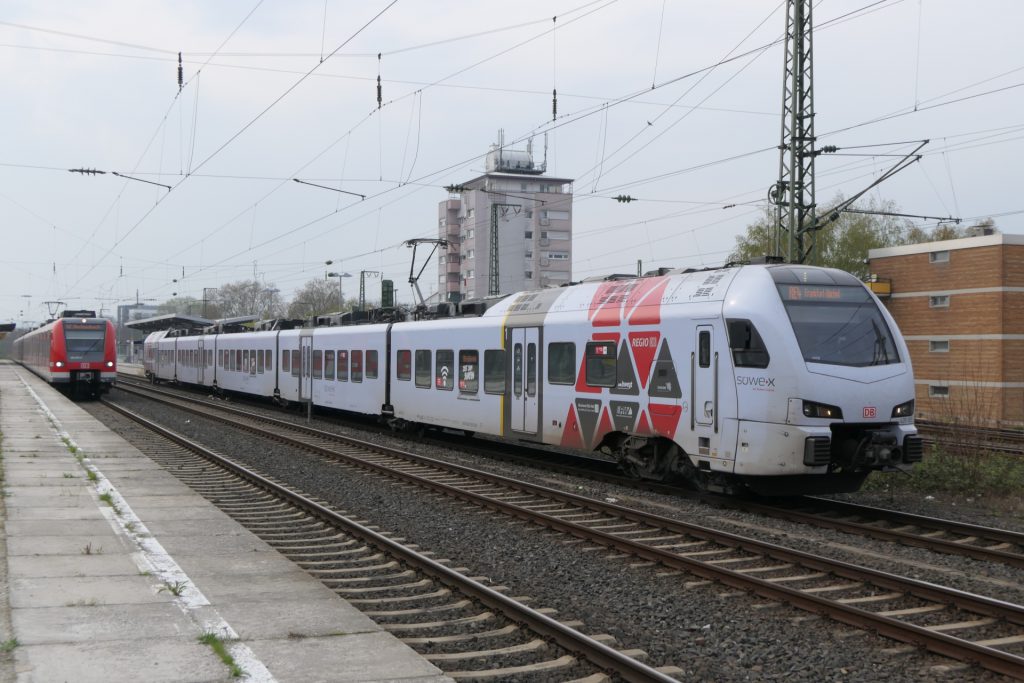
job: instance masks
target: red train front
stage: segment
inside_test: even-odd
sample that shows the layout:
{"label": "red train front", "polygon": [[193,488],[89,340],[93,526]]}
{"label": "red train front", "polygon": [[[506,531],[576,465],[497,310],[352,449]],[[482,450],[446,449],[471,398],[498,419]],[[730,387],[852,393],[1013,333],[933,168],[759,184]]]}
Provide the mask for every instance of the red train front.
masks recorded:
{"label": "red train front", "polygon": [[116,379],[116,341],[114,327],[108,319],[96,317],[94,311],[65,311],[62,317],[28,333],[14,342],[14,359],[53,385],[64,390],[74,398],[94,397],[110,389]]}

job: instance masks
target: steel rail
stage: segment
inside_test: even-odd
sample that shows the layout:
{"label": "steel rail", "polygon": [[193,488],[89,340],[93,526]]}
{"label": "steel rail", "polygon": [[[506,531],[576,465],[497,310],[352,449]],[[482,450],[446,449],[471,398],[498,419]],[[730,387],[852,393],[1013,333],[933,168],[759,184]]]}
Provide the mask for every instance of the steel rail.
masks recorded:
{"label": "steel rail", "polygon": [[[940,538],[934,538],[899,530],[877,527],[867,523],[824,517],[817,513],[775,505],[745,501],[716,500],[713,504],[723,507],[759,513],[768,516],[822,527],[947,553],[961,555],[984,561],[993,561],[1024,569],[1024,554]],[[939,520],[867,506],[849,505],[849,514],[873,515],[884,521],[897,521],[936,530],[948,531],[966,536],[981,536],[987,539],[1024,546],[1024,534],[945,520]],[[816,503],[823,503],[822,507],[841,511],[843,504],[835,506],[827,505],[833,501],[809,497]]]}
{"label": "steel rail", "polygon": [[539,634],[552,640],[567,650],[578,654],[596,666],[613,671],[625,680],[640,683],[674,683],[675,679],[496,591],[319,504],[264,477],[252,470],[212,451],[190,439],[109,401],[103,400],[105,405],[169,440],[208,459],[223,468],[331,525],[343,528],[346,532],[396,557],[441,582],[475,598],[490,608],[497,610],[512,620],[526,625]]}

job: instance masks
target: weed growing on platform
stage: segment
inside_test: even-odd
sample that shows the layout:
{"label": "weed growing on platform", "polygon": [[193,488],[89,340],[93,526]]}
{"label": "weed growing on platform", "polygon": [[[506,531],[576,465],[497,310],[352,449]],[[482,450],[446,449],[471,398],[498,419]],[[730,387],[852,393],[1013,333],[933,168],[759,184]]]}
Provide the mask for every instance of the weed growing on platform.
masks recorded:
{"label": "weed growing on platform", "polygon": [[129,521],[124,524],[124,528],[130,533],[134,533],[136,529],[136,525],[135,522]]}
{"label": "weed growing on platform", "polygon": [[87,477],[90,482],[98,482],[98,476],[95,471],[90,469],[91,470],[87,470]]}
{"label": "weed growing on platform", "polygon": [[74,478],[74,473],[64,472],[62,477],[66,479],[70,479]]}
{"label": "weed growing on platform", "polygon": [[114,501],[112,494],[109,491],[99,495],[99,499],[107,504],[111,507],[115,514],[120,515],[121,511]]}
{"label": "weed growing on platform", "polygon": [[12,651],[20,645],[20,644],[17,638],[11,638],[5,641],[0,642],[0,652],[7,653]]}
{"label": "weed growing on platform", "polygon": [[165,585],[158,590],[158,592],[169,592],[177,597],[181,596],[187,588],[189,583],[188,581],[175,581],[173,582],[165,582]]}
{"label": "weed growing on platform", "polygon": [[66,437],[61,437],[62,442],[63,442],[68,450],[73,454],[78,454],[78,447],[71,443],[71,441]]}
{"label": "weed growing on platform", "polygon": [[215,633],[210,632],[206,632],[199,636],[198,641],[203,644],[208,645],[221,660],[224,664],[228,666],[231,676],[237,678],[245,676],[246,672],[237,664],[229,652],[228,652],[223,639]]}
{"label": "weed growing on platform", "polygon": [[82,554],[87,555],[97,555],[102,554],[103,550],[101,546],[98,546],[94,548],[91,542],[88,542],[82,549]]}

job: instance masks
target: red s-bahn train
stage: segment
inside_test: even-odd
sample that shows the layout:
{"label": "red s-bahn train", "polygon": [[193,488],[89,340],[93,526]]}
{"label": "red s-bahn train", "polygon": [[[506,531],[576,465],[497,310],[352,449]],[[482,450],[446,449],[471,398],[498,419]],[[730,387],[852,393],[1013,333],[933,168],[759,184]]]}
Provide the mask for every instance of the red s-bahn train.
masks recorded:
{"label": "red s-bahn train", "polygon": [[117,368],[115,331],[112,322],[104,318],[97,318],[94,311],[65,311],[61,317],[33,330],[13,342],[13,359],[72,398],[92,398],[106,392],[114,384]]}

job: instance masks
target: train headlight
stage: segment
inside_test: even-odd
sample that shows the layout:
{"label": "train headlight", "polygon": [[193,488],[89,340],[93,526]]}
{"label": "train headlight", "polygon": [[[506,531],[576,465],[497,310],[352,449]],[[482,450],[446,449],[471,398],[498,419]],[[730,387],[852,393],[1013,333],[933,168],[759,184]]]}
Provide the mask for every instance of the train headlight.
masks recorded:
{"label": "train headlight", "polygon": [[106,364],[107,367],[110,368],[114,366],[114,362],[112,361],[107,361]]}
{"label": "train headlight", "polygon": [[892,411],[891,417],[895,418],[906,417],[912,417],[915,409],[915,400],[911,400],[894,407]]}
{"label": "train headlight", "polygon": [[803,400],[803,413],[806,417],[815,418],[838,419],[843,419],[842,411],[839,407]]}
{"label": "train headlight", "polygon": [[59,368],[63,367],[64,363],[61,361],[56,361],[55,364],[56,367]]}

